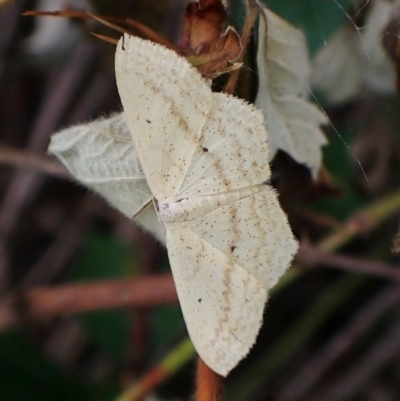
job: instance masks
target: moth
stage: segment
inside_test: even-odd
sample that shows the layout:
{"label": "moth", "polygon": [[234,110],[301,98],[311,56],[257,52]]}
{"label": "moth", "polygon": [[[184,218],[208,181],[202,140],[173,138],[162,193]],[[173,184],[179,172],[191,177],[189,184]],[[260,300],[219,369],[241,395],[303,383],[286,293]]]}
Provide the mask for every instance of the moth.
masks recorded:
{"label": "moth", "polygon": [[125,34],[118,42],[115,59],[116,80],[123,107],[123,114],[66,130],[53,136],[49,151],[56,155],[77,178],[100,193],[127,216],[134,219],[145,214],[147,219],[140,221],[165,242],[178,295],[189,334],[197,351],[206,364],[225,377],[250,350],[260,329],[268,292],[288,267],[298,246],[274,190],[268,183],[270,172],[268,161],[267,135],[261,112],[249,104],[233,96],[212,92],[210,85],[185,59],[163,46]]}

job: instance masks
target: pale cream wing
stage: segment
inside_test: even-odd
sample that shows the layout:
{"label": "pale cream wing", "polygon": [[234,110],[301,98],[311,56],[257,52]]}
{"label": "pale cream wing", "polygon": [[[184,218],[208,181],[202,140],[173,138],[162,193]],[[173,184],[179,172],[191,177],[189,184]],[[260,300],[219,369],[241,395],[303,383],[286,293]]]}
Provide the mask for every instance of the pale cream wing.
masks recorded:
{"label": "pale cream wing", "polygon": [[161,243],[165,244],[165,231],[159,221],[154,209],[151,193],[137,156],[123,113],[119,113],[107,119],[99,119],[86,124],[70,127],[52,136],[48,151],[57,157],[76,179],[102,196],[114,207],[129,218],[133,218],[139,225],[153,234]]}
{"label": "pale cream wing", "polygon": [[289,266],[298,248],[298,244],[292,233],[286,217],[279,204],[276,193],[269,185],[264,185],[258,193],[236,200],[202,216],[186,222],[187,228],[196,234],[250,274],[268,290],[273,287],[281,276]]}
{"label": "pale cream wing", "polygon": [[152,198],[150,190],[148,186],[125,121],[123,114],[118,114],[106,119],[101,119],[85,124],[68,128],[52,136],[48,151],[59,159],[75,178],[104,197],[110,204],[129,218],[135,216]]}
{"label": "pale cream wing", "polygon": [[182,182],[191,161],[211,106],[212,93],[208,84],[186,59],[158,44],[125,34],[118,43],[115,60],[116,77],[119,92],[130,131],[145,174],[152,192],[156,199],[161,200],[175,195]]}
{"label": "pale cream wing", "polygon": [[249,351],[254,343],[262,323],[263,310],[267,297],[266,290],[257,280],[211,244],[186,228],[176,227],[167,230],[167,246],[172,270],[181,306],[190,337],[197,351],[205,363],[219,374],[226,376]]}
{"label": "pale cream wing", "polygon": [[235,97],[219,93],[213,93],[211,108],[206,122],[203,127],[200,139],[197,145],[189,168],[181,187],[178,192],[177,196],[190,196],[220,193],[252,185],[259,184],[267,180],[270,175],[268,160],[267,133],[263,123],[262,113],[253,106]]}

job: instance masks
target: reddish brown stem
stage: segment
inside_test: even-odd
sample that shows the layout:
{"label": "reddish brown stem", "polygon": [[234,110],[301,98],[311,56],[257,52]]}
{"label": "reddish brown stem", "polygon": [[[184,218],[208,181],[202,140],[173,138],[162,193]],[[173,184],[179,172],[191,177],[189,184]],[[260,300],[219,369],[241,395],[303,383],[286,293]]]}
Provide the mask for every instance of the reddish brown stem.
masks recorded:
{"label": "reddish brown stem", "polygon": [[[121,33],[125,32],[131,34],[133,33],[128,31],[128,27],[137,29],[139,31],[147,38],[155,42],[163,45],[179,53],[179,48],[171,42],[150,28],[143,24],[130,18],[121,18],[96,14],[92,14],[84,12],[72,10],[49,11],[42,11],[28,10],[21,15],[26,16],[44,16],[61,17],[83,19],[93,19],[110,28]],[[114,43],[111,37],[100,35],[94,35],[110,43]]]}
{"label": "reddish brown stem", "polygon": [[111,309],[126,307],[146,307],[164,304],[173,304],[177,302],[177,296],[171,275],[157,275],[136,279],[112,281],[94,283],[58,286],[44,289],[34,289],[22,294],[9,296],[7,300],[0,304],[0,330],[16,325],[23,319],[40,319],[63,315],[64,316],[76,314],[89,311]]}
{"label": "reddish brown stem", "polygon": [[204,363],[199,356],[197,365],[196,388],[196,394],[195,401],[218,401],[222,400],[223,388],[223,378],[215,372]]}
{"label": "reddish brown stem", "polygon": [[105,42],[116,46],[118,43],[118,39],[104,35],[99,34],[91,32],[90,33],[90,34],[99,39]]}

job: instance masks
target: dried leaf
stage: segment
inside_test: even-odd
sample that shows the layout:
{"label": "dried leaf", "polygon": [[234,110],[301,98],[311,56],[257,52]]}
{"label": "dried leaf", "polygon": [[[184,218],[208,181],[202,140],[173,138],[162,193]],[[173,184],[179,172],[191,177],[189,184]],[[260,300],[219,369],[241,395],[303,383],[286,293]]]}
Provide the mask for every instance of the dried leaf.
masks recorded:
{"label": "dried leaf", "polygon": [[279,149],[283,150],[298,162],[306,165],[311,169],[313,177],[316,178],[321,165],[322,153],[320,148],[328,142],[319,126],[327,122],[323,113],[313,104],[306,100],[310,91],[308,87],[309,67],[308,55],[305,38],[302,32],[266,8],[262,7],[259,26],[257,62],[259,77],[259,87],[255,104],[263,111],[269,136],[270,158],[271,160]]}
{"label": "dried leaf", "polygon": [[242,49],[240,38],[234,28],[230,26],[226,29],[226,9],[221,0],[203,0],[197,1],[191,0],[188,5],[186,10],[183,34],[180,45],[181,52],[188,60],[193,65],[207,78],[211,78],[239,67],[241,65],[233,63],[240,57]]}
{"label": "dried leaf", "polygon": [[[243,64],[234,62],[240,57],[242,49],[241,39],[233,27],[226,27],[226,5],[220,0],[202,0],[198,2],[193,0],[187,6],[185,14],[185,23],[179,47],[147,26],[131,18],[102,15],[73,10],[48,11],[27,11],[22,15],[29,16],[49,16],[82,19],[93,19],[119,33],[128,33],[133,36],[136,32],[142,36],[173,50],[187,58],[190,63],[197,68],[202,75],[207,78],[212,78],[238,68]],[[109,43],[115,44],[119,39],[99,34],[93,35]]]}

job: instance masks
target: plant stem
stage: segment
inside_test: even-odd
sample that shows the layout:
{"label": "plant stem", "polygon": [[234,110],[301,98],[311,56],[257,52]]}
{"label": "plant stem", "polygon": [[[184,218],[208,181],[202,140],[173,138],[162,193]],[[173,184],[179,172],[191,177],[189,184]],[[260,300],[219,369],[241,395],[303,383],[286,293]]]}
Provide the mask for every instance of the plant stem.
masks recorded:
{"label": "plant stem", "polygon": [[331,252],[339,248],[347,243],[357,235],[371,231],[373,229],[386,218],[395,212],[400,209],[400,190],[375,203],[358,213],[352,216],[334,232],[317,243],[317,248],[323,251]]}
{"label": "plant stem", "polygon": [[117,398],[113,401],[136,401],[141,399],[158,385],[178,370],[182,365],[186,363],[192,358],[195,351],[190,339],[185,339],[162,361],[156,366],[146,373],[142,378],[127,389]]}
{"label": "plant stem", "polygon": [[195,401],[218,401],[222,400],[223,388],[223,378],[206,365],[199,356],[197,365],[196,384],[196,394]]}

